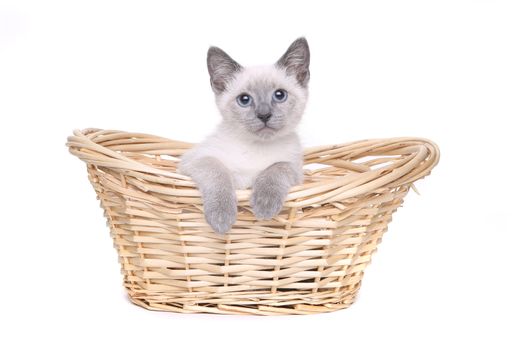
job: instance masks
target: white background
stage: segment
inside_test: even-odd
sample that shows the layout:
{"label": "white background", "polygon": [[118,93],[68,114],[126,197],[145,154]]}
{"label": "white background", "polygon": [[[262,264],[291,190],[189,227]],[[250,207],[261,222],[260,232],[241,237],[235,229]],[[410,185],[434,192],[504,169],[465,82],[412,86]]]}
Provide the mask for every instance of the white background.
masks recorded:
{"label": "white background", "polygon": [[[525,11],[521,1],[365,1],[262,1],[166,2],[156,1],[44,2],[4,1],[0,3],[0,122],[1,133],[0,310],[2,349],[76,349],[110,347],[115,349],[222,348],[298,349],[303,348],[342,349],[523,349],[525,245],[523,172],[525,99]],[[219,45],[242,64],[273,63],[296,37],[306,35],[311,47],[311,97],[300,131],[306,146],[368,138],[411,135],[431,138],[441,146],[442,160],[431,176],[417,183],[422,196],[411,193],[397,214],[366,273],[358,301],[346,311],[302,317],[255,317],[173,314],[147,311],[129,303],[124,295],[116,253],[82,163],[69,154],[63,143],[74,128],[94,127],[146,132],[197,143],[219,121],[204,62],[209,45]]]}

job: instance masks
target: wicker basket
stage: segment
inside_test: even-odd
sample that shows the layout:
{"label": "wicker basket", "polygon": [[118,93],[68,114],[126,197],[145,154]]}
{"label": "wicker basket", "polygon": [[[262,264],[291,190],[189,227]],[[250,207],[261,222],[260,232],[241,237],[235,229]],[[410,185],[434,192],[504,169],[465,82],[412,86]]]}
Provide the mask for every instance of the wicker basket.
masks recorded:
{"label": "wicker basket", "polygon": [[226,314],[253,314],[262,315],[319,313],[345,308],[352,304],[360,286],[364,270],[381,240],[393,213],[400,205],[413,182],[429,174],[440,158],[438,147],[429,140],[413,138],[382,139],[311,148],[305,151],[305,180],[303,185],[292,187],[280,215],[268,221],[256,221],[249,205],[250,190],[237,190],[239,212],[237,221],[230,232],[224,236],[214,233],[204,219],[200,194],[189,177],[175,173],[180,155],[193,145],[151,135],[94,129],[85,129],[68,138],[69,151],[87,164],[89,178],[101,202],[121,264],[125,287],[132,302],[148,309],[188,313],[203,312]]}

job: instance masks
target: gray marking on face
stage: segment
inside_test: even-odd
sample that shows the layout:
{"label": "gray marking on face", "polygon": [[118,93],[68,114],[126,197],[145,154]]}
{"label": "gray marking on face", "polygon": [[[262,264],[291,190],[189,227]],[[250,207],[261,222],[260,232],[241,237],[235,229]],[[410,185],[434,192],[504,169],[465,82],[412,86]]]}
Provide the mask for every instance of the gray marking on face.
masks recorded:
{"label": "gray marking on face", "polygon": [[269,103],[264,102],[259,104],[258,104],[255,109],[255,113],[258,118],[264,117],[271,118],[272,116],[272,109]]}
{"label": "gray marking on face", "polygon": [[[239,106],[235,99],[229,105],[229,111],[225,114],[230,116],[229,121],[240,124],[247,131],[264,139],[270,138],[278,132],[286,127],[292,130],[299,121],[301,116],[296,111],[297,98],[293,92],[288,92],[288,98],[282,102],[277,102],[273,100],[273,95],[275,91],[282,88],[277,82],[261,80],[256,80],[247,85],[242,92],[248,94],[252,97],[252,103],[246,107]],[[269,114],[270,118],[261,118]]]}

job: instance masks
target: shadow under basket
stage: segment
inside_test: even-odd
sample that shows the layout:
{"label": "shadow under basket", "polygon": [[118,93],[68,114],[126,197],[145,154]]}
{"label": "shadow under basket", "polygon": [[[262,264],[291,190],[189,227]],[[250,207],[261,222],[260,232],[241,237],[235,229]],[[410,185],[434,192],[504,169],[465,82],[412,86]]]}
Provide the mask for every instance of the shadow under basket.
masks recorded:
{"label": "shadow under basket", "polygon": [[121,264],[125,287],[132,302],[148,309],[188,313],[250,314],[261,315],[307,314],[339,310],[352,304],[360,286],[364,270],[387,228],[392,216],[415,181],[429,174],[440,158],[438,147],[429,140],[414,138],[379,139],[310,148],[304,152],[304,183],[291,189],[280,214],[267,222],[255,219],[249,204],[251,190],[237,190],[239,217],[227,235],[215,234],[205,220],[200,194],[191,178],[176,173],[179,158],[192,144],[145,134],[95,129],[81,130],[68,138],[69,151],[87,164],[89,178],[100,200]]}

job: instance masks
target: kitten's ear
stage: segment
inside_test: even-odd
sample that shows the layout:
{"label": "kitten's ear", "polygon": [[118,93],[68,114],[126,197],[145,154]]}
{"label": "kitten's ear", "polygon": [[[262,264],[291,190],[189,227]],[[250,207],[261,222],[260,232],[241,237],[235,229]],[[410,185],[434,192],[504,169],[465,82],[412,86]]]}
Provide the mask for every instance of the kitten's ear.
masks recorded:
{"label": "kitten's ear", "polygon": [[224,51],[217,47],[210,47],[207,56],[207,64],[210,77],[210,80],[213,91],[217,94],[221,93],[226,89],[228,81],[230,81],[235,73],[241,70],[242,67],[227,54]]}
{"label": "kitten's ear", "polygon": [[280,58],[276,64],[280,67],[286,70],[287,74],[294,75],[299,83],[304,87],[306,87],[308,83],[310,75],[309,71],[310,55],[308,43],[304,37],[302,37],[295,40],[290,46],[284,55]]}

